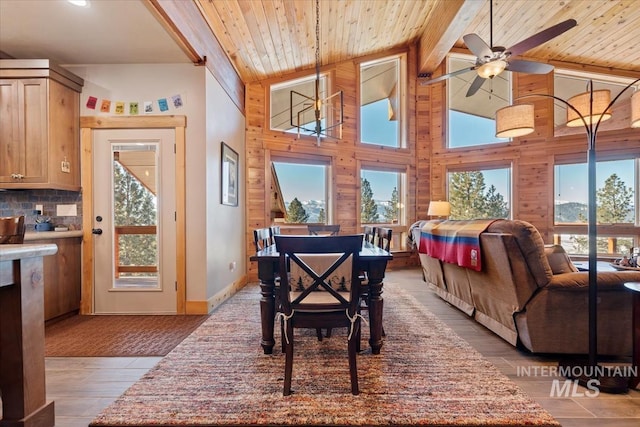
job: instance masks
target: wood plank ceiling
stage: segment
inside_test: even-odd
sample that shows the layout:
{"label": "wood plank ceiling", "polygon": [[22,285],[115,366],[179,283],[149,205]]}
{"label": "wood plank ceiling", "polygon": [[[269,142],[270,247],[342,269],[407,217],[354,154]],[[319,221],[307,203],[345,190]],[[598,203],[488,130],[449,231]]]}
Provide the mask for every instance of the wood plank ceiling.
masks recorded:
{"label": "wood plank ceiling", "polygon": [[[489,44],[490,37],[489,2],[484,0],[320,0],[321,63],[327,65],[415,43],[419,44],[419,74],[432,72],[452,47],[465,48],[462,37],[466,33],[476,33]],[[493,45],[510,46],[548,27],[570,18],[577,19],[578,26],[539,47],[526,52],[523,57],[544,62],[568,62],[609,69],[623,70],[630,76],[640,72],[640,0],[493,0]],[[295,71],[314,68],[315,62],[315,3],[310,0],[195,0],[213,32],[233,63],[241,79],[246,83],[282,76]]]}

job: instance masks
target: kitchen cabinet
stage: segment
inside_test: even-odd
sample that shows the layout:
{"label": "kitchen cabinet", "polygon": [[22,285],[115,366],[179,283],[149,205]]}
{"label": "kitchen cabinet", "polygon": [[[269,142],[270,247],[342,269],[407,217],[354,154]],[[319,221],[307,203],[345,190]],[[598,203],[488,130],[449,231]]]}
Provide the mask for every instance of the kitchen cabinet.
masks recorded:
{"label": "kitchen cabinet", "polygon": [[80,150],[79,129],[80,93],[84,80],[47,60],[0,60],[0,189],[58,189],[74,191],[80,191]]}
{"label": "kitchen cabinet", "polygon": [[81,296],[81,239],[81,231],[53,232],[28,232],[25,236],[25,243],[50,244],[57,244],[58,250],[55,255],[44,257],[43,262],[44,292],[44,316],[45,321],[79,311]]}

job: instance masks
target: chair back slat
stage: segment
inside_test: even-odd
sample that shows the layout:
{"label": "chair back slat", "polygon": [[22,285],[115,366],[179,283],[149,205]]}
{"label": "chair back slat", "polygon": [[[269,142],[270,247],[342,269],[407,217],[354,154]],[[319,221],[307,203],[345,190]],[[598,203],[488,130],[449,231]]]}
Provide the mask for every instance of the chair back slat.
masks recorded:
{"label": "chair back slat", "polygon": [[376,231],[376,227],[367,225],[366,224],[363,228],[364,238],[365,241],[373,244],[374,242],[375,235]]}
{"label": "chair back slat", "polygon": [[273,236],[271,228],[263,228],[259,229],[254,229],[254,241],[256,252],[266,248],[274,243]]}
{"label": "chair back slat", "polygon": [[319,225],[308,225],[308,231],[309,235],[327,235],[334,236],[339,234],[340,230],[340,225],[336,224],[326,225],[321,224]]}
{"label": "chair back slat", "polygon": [[24,216],[13,216],[11,217],[0,217],[0,244],[22,244],[24,240],[25,229]]}
{"label": "chair back slat", "polygon": [[376,228],[377,238],[377,246],[382,249],[386,251],[390,251],[390,246],[392,238],[393,228],[383,227]]}

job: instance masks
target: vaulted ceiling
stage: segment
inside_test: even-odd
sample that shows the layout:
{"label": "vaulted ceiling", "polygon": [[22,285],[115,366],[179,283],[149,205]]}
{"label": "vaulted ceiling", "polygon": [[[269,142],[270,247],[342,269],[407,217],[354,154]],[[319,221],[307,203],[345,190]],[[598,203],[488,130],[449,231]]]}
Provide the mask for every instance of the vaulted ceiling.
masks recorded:
{"label": "vaulted ceiling", "polygon": [[[173,0],[91,1],[89,8],[73,8],[65,0],[0,0],[0,51],[18,58],[48,58],[64,64],[111,63],[188,62],[188,57],[180,52],[175,43],[146,6],[152,3],[163,5]],[[419,73],[429,73],[435,69],[452,47],[465,48],[462,35],[475,32],[488,43],[491,37],[488,0],[320,0],[321,62],[328,64],[376,53],[414,43],[419,45]],[[640,1],[634,0],[493,0],[493,44],[508,47],[548,27],[570,18],[578,21],[578,26],[542,45],[525,53],[523,57],[555,64],[559,61],[624,70],[630,75],[640,73]],[[308,0],[193,0],[244,83],[285,75],[293,71],[313,68],[315,64],[315,2]],[[204,38],[213,34],[199,34]]]}
{"label": "vaulted ceiling", "polygon": [[[484,0],[320,0],[320,26],[321,62],[326,65],[419,42],[419,73],[429,73],[435,69],[452,47],[465,48],[462,35],[474,32],[489,44],[491,38],[489,1]],[[564,34],[524,54],[527,58],[548,62],[560,61],[640,72],[640,2],[632,0],[493,0],[493,44],[508,47],[546,28],[568,19],[575,19],[579,25]],[[313,67],[315,59],[315,2],[308,0],[273,0],[257,1],[235,0],[196,0],[201,11],[244,82],[248,82],[286,74],[292,71]]]}

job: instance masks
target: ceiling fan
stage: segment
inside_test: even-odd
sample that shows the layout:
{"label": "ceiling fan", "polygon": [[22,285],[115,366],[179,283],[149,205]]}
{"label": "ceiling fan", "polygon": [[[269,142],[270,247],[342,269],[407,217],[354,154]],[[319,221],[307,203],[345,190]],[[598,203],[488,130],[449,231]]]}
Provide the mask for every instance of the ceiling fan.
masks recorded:
{"label": "ceiling fan", "polygon": [[486,79],[491,79],[505,70],[516,72],[536,74],[546,74],[553,70],[553,66],[549,64],[523,60],[513,60],[509,58],[517,56],[558,36],[577,25],[576,19],[569,19],[539,32],[517,43],[509,48],[501,46],[493,46],[493,0],[490,0],[490,41],[488,45],[475,33],[467,34],[462,37],[469,50],[476,56],[476,63],[471,67],[461,69],[424,82],[421,84],[431,84],[466,72],[475,70],[477,75],[466,93],[467,97],[474,95],[480,88]]}

